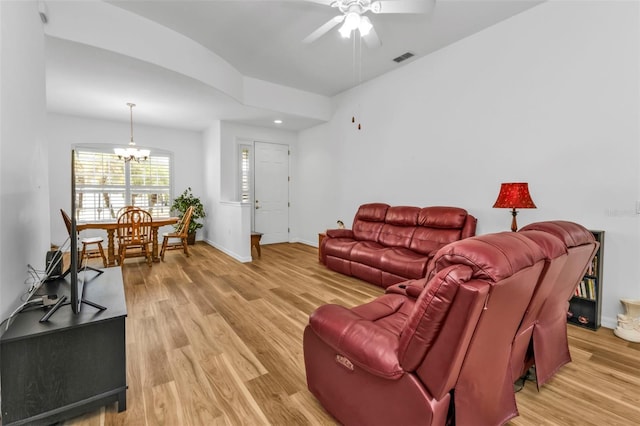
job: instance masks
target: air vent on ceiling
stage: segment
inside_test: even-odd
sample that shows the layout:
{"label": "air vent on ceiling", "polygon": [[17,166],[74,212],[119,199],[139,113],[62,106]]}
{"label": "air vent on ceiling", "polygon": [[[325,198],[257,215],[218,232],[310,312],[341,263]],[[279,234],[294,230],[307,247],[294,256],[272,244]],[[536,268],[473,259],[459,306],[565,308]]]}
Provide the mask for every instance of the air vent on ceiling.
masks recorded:
{"label": "air vent on ceiling", "polygon": [[396,63],[399,63],[404,61],[414,56],[414,54],[410,52],[407,52],[393,59]]}

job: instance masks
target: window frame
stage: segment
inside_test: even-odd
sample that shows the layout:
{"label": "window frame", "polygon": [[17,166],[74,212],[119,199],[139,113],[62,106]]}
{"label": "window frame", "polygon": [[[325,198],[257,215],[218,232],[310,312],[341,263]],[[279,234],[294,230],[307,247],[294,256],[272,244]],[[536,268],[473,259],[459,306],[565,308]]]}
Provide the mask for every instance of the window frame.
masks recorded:
{"label": "window frame", "polygon": [[[238,200],[243,203],[247,203],[252,204],[254,197],[254,161],[253,144],[244,142],[237,145],[238,149],[237,152],[238,158],[237,162],[238,166]],[[244,164],[243,152],[245,149],[248,153],[246,161],[248,169],[244,170]],[[244,185],[245,179],[248,187],[248,191],[245,191]]]}
{"label": "window frame", "polygon": [[[174,153],[168,150],[145,148],[150,150],[150,161],[155,157],[164,157],[168,159],[169,187],[161,186],[155,187],[152,185],[131,186],[132,170],[131,163],[122,161],[124,165],[124,184],[121,186],[116,185],[112,187],[114,189],[113,194],[123,194],[124,198],[124,205],[131,205],[133,194],[146,192],[151,193],[167,194],[167,199],[166,204],[162,208],[166,207],[166,213],[162,214],[154,213],[152,208],[149,208],[153,218],[167,218],[171,216],[171,204],[174,198]],[[76,156],[83,152],[91,152],[101,154],[115,155],[113,150],[115,145],[95,144],[77,144],[72,147],[76,152]],[[117,219],[108,214],[103,214],[97,210],[101,207],[98,206],[88,211],[93,211],[93,219],[85,217],[87,216],[79,217],[80,207],[76,209],[76,219],[81,221],[98,222],[109,222]],[[76,195],[87,187],[82,184],[76,183]],[[113,206],[112,210],[118,211],[121,206]],[[96,189],[95,193],[100,193],[98,185],[93,187]],[[83,162],[76,160],[76,167]],[[77,200],[76,205],[81,207],[81,203]],[[102,193],[107,193],[111,191],[102,191]],[[78,179],[78,173],[76,173],[76,179]],[[149,207],[140,206],[146,209]],[[106,185],[104,188],[109,189]]]}

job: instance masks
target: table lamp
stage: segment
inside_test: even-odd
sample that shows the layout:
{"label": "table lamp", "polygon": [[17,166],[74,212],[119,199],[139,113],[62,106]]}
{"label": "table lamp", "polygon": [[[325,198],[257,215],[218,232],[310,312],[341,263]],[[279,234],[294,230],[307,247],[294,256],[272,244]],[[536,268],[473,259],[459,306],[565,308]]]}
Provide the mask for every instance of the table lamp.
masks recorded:
{"label": "table lamp", "polygon": [[512,208],[512,222],[511,229],[513,232],[517,231],[516,217],[517,213],[516,208],[537,208],[531,198],[528,187],[528,183],[502,183],[501,185],[500,192],[493,208]]}

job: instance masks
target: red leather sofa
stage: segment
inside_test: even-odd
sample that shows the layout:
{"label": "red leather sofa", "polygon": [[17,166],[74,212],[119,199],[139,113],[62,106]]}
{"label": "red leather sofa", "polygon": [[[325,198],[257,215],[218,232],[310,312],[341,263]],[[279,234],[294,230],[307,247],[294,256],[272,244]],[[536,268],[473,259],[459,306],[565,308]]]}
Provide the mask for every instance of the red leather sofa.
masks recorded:
{"label": "red leather sofa", "polygon": [[449,243],[475,235],[477,220],[465,210],[457,207],[429,207],[391,206],[381,203],[373,203],[360,206],[354,218],[352,229],[328,229],[320,247],[321,261],[330,269],[350,276],[354,276],[385,288],[393,284],[412,279],[418,279],[426,276],[429,262],[437,250]]}
{"label": "red leather sofa", "polygon": [[[512,344],[543,274],[549,267],[548,260],[565,255],[554,236],[543,232],[536,233],[536,241],[525,233],[506,232],[472,237],[451,243],[440,249],[432,259],[429,277],[398,284],[388,289],[386,294],[369,303],[349,309],[338,305],[323,305],[312,313],[304,333],[304,355],[308,387],[328,412],[344,425],[442,425],[446,424],[491,426],[502,424],[517,415],[510,362]],[[540,244],[552,247],[546,254]]]}

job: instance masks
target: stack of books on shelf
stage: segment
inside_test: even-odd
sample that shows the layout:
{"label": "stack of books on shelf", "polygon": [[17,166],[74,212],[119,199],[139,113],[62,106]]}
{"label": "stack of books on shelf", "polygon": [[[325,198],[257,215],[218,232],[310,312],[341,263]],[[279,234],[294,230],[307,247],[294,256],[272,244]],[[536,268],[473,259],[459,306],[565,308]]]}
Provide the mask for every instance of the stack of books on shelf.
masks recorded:
{"label": "stack of books on shelf", "polygon": [[587,299],[596,300],[596,278],[590,277],[585,276],[576,288],[575,292],[575,296]]}

